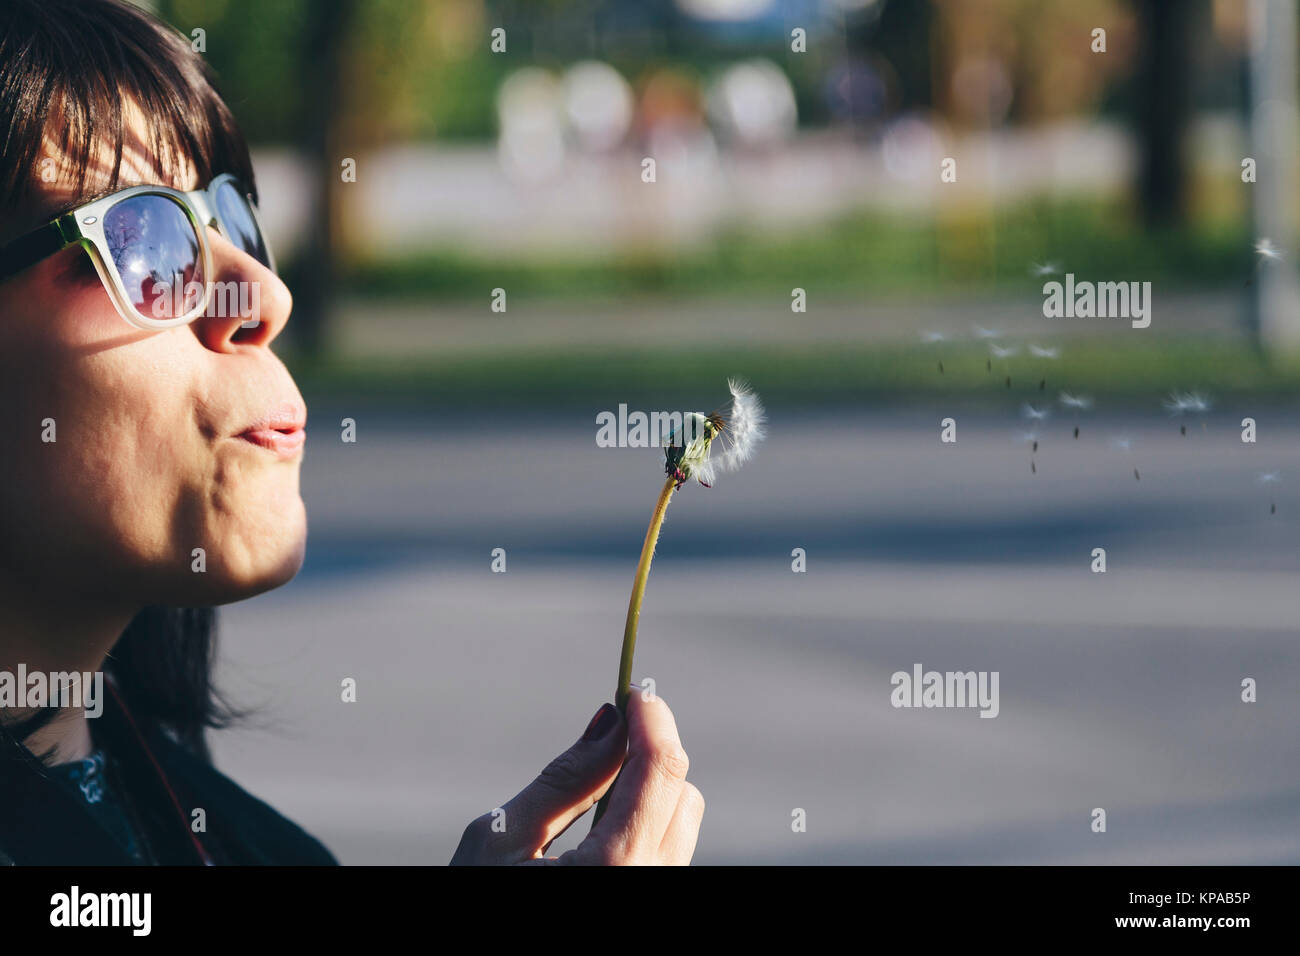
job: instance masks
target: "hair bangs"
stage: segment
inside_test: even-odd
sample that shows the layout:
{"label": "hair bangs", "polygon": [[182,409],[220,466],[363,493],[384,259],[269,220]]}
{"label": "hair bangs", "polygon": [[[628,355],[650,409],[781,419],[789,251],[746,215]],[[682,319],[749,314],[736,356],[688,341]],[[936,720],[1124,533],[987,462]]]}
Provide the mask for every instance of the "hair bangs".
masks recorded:
{"label": "hair bangs", "polygon": [[51,180],[45,141],[58,145],[57,178],[70,177],[78,198],[119,187],[124,155],[130,149],[147,157],[167,185],[177,187],[187,164],[192,164],[201,186],[225,171],[240,177],[256,199],[256,187],[247,145],[232,115],[220,97],[212,68],[192,49],[188,39],[151,15],[121,0],[85,4],[76,0],[7,0],[0,8],[0,151],[0,212],[11,213],[28,208],[36,181]]}

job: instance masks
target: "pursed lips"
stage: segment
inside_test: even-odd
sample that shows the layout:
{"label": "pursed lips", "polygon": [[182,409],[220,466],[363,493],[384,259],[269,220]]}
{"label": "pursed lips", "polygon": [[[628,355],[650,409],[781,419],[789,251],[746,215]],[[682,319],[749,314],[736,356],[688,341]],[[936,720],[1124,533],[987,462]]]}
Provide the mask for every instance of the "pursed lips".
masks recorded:
{"label": "pursed lips", "polygon": [[301,450],[305,442],[305,430],[306,410],[298,403],[286,403],[273,409],[240,432],[237,438],[276,454],[282,458],[291,458]]}

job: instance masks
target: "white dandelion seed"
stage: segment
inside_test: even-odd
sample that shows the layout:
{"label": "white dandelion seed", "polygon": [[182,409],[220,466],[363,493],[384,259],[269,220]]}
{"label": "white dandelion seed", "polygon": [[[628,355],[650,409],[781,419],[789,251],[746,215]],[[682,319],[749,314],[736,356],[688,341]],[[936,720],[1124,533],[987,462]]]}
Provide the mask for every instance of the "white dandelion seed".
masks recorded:
{"label": "white dandelion seed", "polygon": [[1112,446],[1118,450],[1125,452],[1131,452],[1133,445],[1132,439],[1127,436],[1116,436],[1111,439]]}
{"label": "white dandelion seed", "polygon": [[732,396],[732,403],[729,413],[723,417],[719,434],[722,447],[721,452],[715,457],[709,455],[707,447],[703,459],[695,468],[694,475],[701,484],[712,486],[717,474],[736,470],[752,456],[757,445],[765,436],[765,411],[756,393],[743,382],[736,379],[728,379],[728,388]]}
{"label": "white dandelion seed", "polygon": [[1047,347],[1030,344],[1029,349],[1034,356],[1041,358],[1052,359],[1058,358],[1061,349],[1054,347]]}
{"label": "white dandelion seed", "polygon": [[1001,332],[995,329],[989,329],[976,325],[974,328],[976,337],[983,339],[991,339],[1001,337]]}
{"label": "white dandelion seed", "polygon": [[1025,418],[1035,421],[1042,421],[1047,419],[1050,414],[1050,408],[1039,409],[1030,404],[1026,403],[1022,406],[1022,413]]}
{"label": "white dandelion seed", "polygon": [[1270,239],[1265,237],[1258,240],[1254,245],[1254,250],[1259,257],[1264,260],[1280,261],[1283,257],[1283,252]]}
{"label": "white dandelion seed", "polygon": [[1067,392],[1061,392],[1059,396],[1059,400],[1062,405],[1079,410],[1086,410],[1092,406],[1093,401],[1090,397],[1084,396],[1077,396]]}
{"label": "white dandelion seed", "polygon": [[1170,396],[1163,404],[1166,409],[1173,415],[1177,416],[1186,413],[1203,413],[1209,410],[1212,403],[1208,396],[1195,392],[1182,393],[1175,391]]}
{"label": "white dandelion seed", "polygon": [[1040,437],[1037,431],[1018,432],[1015,439],[1019,443],[1027,444],[1036,443]]}
{"label": "white dandelion seed", "polygon": [[1256,481],[1261,484],[1269,484],[1278,483],[1282,480],[1280,471],[1272,471],[1270,472],[1263,472],[1258,475]]}
{"label": "white dandelion seed", "polygon": [[1019,346],[1000,346],[995,343],[990,343],[990,353],[995,357],[1002,359],[1009,358],[1019,353]]}
{"label": "white dandelion seed", "polygon": [[1041,277],[1056,274],[1060,271],[1060,263],[1050,262],[1040,263],[1031,263],[1030,272],[1032,276]]}
{"label": "white dandelion seed", "polygon": [[922,341],[928,343],[937,343],[945,341],[947,337],[943,332],[937,331],[926,331],[921,334]]}

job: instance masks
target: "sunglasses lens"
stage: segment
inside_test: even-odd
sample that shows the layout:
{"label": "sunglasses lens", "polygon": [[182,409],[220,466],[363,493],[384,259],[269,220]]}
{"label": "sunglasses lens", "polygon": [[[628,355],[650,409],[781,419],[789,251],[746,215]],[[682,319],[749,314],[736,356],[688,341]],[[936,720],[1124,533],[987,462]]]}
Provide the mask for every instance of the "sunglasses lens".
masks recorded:
{"label": "sunglasses lens", "polygon": [[216,191],[217,212],[231,242],[268,267],[270,263],[264,239],[253,215],[249,199],[232,183],[228,181],[221,184]]}
{"label": "sunglasses lens", "polygon": [[162,320],[176,318],[195,308],[202,299],[205,281],[200,243],[194,226],[182,207],[172,199],[156,195],[141,195],[125,199],[113,206],[104,217],[104,230],[113,263],[137,312],[143,317]]}

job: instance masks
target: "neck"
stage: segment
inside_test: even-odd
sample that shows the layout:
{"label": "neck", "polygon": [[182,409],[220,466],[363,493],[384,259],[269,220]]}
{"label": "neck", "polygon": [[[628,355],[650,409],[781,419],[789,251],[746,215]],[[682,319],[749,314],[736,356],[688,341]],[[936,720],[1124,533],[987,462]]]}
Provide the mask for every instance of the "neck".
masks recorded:
{"label": "neck", "polygon": [[[28,750],[36,754],[49,753],[48,763],[61,763],[88,757],[93,748],[85,694],[93,689],[85,683],[86,676],[101,672],[107,655],[133,617],[134,610],[86,606],[69,599],[66,594],[39,605],[0,588],[0,680],[23,696],[12,700],[4,694],[4,684],[0,684],[0,724],[7,726],[33,717],[41,711],[41,705],[33,706],[30,699],[33,682],[42,683],[51,699],[67,681],[54,675],[81,674],[73,706],[63,707],[51,721],[23,741]],[[25,689],[17,687],[20,666],[28,676]],[[95,709],[102,712],[101,699]]]}

